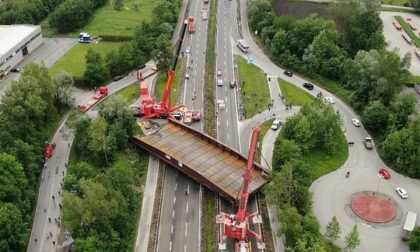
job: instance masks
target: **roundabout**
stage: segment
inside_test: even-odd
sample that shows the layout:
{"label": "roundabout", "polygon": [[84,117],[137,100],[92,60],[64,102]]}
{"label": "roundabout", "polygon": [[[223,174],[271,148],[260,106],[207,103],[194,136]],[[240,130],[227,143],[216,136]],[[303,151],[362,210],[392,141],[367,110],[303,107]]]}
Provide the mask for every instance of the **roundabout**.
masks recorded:
{"label": "roundabout", "polygon": [[354,194],[351,200],[350,206],[353,212],[360,218],[366,221],[377,223],[384,223],[388,222],[392,220],[396,217],[397,213],[397,207],[395,203],[391,199],[391,198],[383,194],[372,192],[366,192]]}

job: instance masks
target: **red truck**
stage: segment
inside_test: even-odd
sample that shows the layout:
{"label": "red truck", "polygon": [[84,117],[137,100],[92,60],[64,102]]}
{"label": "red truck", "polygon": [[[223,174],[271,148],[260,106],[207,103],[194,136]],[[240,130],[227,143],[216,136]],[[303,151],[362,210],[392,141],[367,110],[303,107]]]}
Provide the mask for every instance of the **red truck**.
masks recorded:
{"label": "red truck", "polygon": [[47,147],[46,145],[45,153],[45,157],[47,158],[51,158],[55,149],[55,145],[56,147],[55,143],[48,143]]}
{"label": "red truck", "polygon": [[98,93],[93,96],[91,100],[84,104],[78,106],[79,110],[83,111],[84,112],[88,111],[89,109],[97,103],[108,95],[108,87],[102,86],[104,87],[100,87]]}
{"label": "red truck", "polygon": [[188,29],[190,34],[195,32],[194,21],[194,17],[192,16],[191,15],[188,19]]}

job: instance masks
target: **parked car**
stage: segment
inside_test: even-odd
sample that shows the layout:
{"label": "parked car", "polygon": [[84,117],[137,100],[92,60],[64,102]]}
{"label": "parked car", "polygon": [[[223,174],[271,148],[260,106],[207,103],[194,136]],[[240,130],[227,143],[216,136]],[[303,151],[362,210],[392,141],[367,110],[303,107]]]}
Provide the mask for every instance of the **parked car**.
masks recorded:
{"label": "parked car", "polygon": [[276,130],[280,128],[279,127],[282,125],[282,121],[279,119],[277,119],[273,121],[271,128],[272,130]]}
{"label": "parked car", "polygon": [[401,187],[397,187],[396,190],[396,191],[402,199],[406,199],[408,198],[408,194],[406,190],[405,189]]}
{"label": "parked car", "polygon": [[380,168],[382,169],[379,169],[379,174],[385,179],[390,179],[391,176],[388,170],[384,168]]}
{"label": "parked car", "polygon": [[217,82],[217,86],[223,86],[223,82],[222,79],[218,79]]}
{"label": "parked car", "polygon": [[360,127],[361,125],[361,123],[358,119],[354,118],[352,119],[351,119],[353,124],[354,124],[355,127]]}
{"label": "parked car", "polygon": [[334,98],[330,97],[326,96],[328,97],[324,97],[325,104],[326,103],[335,104],[335,102]]}
{"label": "parked car", "polygon": [[235,88],[236,84],[236,82],[235,81],[231,81],[230,83],[230,87],[233,88]]}
{"label": "parked car", "polygon": [[287,70],[286,71],[285,69],[284,74],[290,77],[294,76],[293,75],[293,73],[291,71]]}
{"label": "parked car", "polygon": [[313,90],[314,88],[313,84],[309,83],[305,82],[307,83],[303,83],[303,87],[304,87],[309,90]]}
{"label": "parked car", "polygon": [[20,70],[19,68],[13,68],[9,71],[17,73],[21,71]]}
{"label": "parked car", "polygon": [[221,70],[219,68],[217,71],[217,76],[221,76],[222,74]]}
{"label": "parked car", "polygon": [[115,76],[113,79],[113,81],[118,81],[122,79],[123,77],[124,79],[124,75],[117,75],[119,76]]}
{"label": "parked car", "polygon": [[363,141],[364,144],[367,149],[373,149],[373,141],[371,137],[370,136],[366,136]]}

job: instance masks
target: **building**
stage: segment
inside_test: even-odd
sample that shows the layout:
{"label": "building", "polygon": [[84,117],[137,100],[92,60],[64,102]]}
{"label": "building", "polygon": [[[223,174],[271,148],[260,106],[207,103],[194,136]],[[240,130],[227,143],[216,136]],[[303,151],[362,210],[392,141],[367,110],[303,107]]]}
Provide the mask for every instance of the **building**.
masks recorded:
{"label": "building", "polygon": [[7,75],[10,70],[12,69],[23,60],[24,56],[29,54],[34,51],[42,42],[41,26],[23,25],[0,25],[0,79]]}

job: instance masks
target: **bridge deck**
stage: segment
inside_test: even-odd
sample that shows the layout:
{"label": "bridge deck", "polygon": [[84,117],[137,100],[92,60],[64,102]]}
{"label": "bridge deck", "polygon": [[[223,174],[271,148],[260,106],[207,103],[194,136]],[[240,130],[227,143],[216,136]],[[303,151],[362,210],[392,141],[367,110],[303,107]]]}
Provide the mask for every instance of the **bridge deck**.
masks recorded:
{"label": "bridge deck", "polygon": [[[241,188],[242,180],[242,176],[247,164],[247,158],[214,139],[185,125],[172,120],[168,120],[169,122],[152,134],[141,136],[136,136],[132,138],[133,142],[140,147],[145,149],[161,158],[164,161],[168,163],[222,196],[231,202],[235,202]],[[253,178],[250,191],[251,194],[255,192],[267,182],[263,175],[263,169],[260,165],[255,164]]]}

